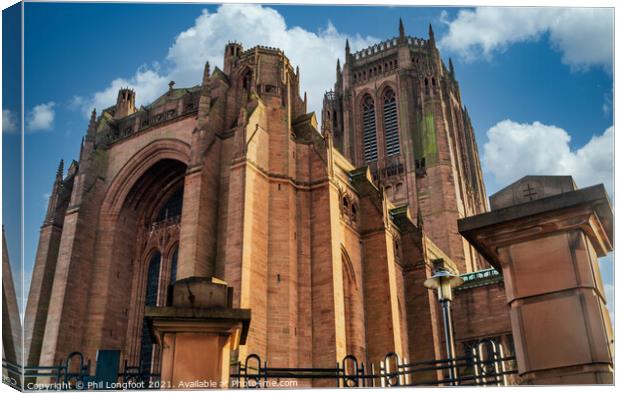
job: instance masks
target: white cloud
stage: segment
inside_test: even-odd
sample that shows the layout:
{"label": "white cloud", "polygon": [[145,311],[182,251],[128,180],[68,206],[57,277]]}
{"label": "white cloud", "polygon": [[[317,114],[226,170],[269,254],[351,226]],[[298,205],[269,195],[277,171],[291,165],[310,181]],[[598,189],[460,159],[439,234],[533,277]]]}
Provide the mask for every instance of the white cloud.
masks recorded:
{"label": "white cloud", "polygon": [[280,48],[292,62],[300,67],[302,95],[304,91],[308,91],[309,111],[316,111],[319,116],[324,92],[332,88],[335,81],[335,71],[336,59],[344,57],[345,41],[348,37],[353,52],[378,41],[372,37],[350,36],[341,33],[330,23],[324,28],[315,33],[296,27],[288,27],[283,16],[271,8],[253,4],[224,4],[212,13],[205,10],[195,21],[194,25],[177,36],[167,55],[168,69],[164,71],[159,64],[149,67],[141,67],[131,78],[119,78],[111,82],[108,87],[87,99],[82,107],[86,116],[94,106],[100,110],[115,103],[118,88],[128,86],[136,90],[137,105],[149,103],[165,92],[169,81],[174,80],[177,86],[192,86],[200,83],[205,62],[209,61],[211,65],[222,68],[224,48],[229,41],[241,42],[246,50],[258,44]]}
{"label": "white cloud", "polygon": [[50,102],[42,104],[37,105],[32,109],[30,110],[26,119],[26,131],[31,132],[49,130],[53,127],[53,122],[55,117],[54,102]]}
{"label": "white cloud", "polygon": [[602,108],[603,112],[605,116],[609,116],[613,107],[613,104],[612,97],[611,93],[606,93],[604,96],[604,102]]}
{"label": "white cloud", "polygon": [[610,127],[601,135],[594,135],[588,143],[576,150],[571,150],[569,143],[571,138],[567,131],[558,127],[537,122],[531,123],[517,123],[510,120],[504,120],[487,130],[488,141],[483,146],[482,164],[490,186],[488,192],[492,193],[498,189],[511,183],[526,175],[571,175],[580,188],[596,184],[603,183],[608,193],[613,195],[613,141],[614,127]]}
{"label": "white cloud", "polygon": [[538,41],[542,35],[548,33],[551,46],[562,53],[562,62],[570,66],[573,70],[586,69],[591,66],[600,65],[610,72],[613,59],[613,8],[569,8],[547,7],[516,8],[504,7],[480,7],[473,10],[460,10],[454,20],[448,20],[447,14],[443,11],[441,19],[448,27],[448,31],[437,44],[443,49],[457,53],[464,59],[470,61],[481,56],[489,59],[494,53],[503,51],[511,44],[528,41]]}
{"label": "white cloud", "polygon": [[13,112],[8,109],[2,109],[2,131],[5,133],[16,133],[19,129],[17,116]]}
{"label": "white cloud", "polygon": [[82,108],[85,103],[84,101],[84,97],[75,95],[77,96],[74,96],[68,101],[67,106],[70,109],[78,109]]}

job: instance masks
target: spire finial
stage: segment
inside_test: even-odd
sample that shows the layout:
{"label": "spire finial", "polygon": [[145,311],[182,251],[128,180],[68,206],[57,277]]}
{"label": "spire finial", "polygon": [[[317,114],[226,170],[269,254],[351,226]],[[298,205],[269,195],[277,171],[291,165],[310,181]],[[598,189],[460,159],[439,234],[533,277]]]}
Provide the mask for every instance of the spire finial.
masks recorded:
{"label": "spire finial", "polygon": [[400,38],[404,38],[405,36],[404,24],[403,23],[402,18],[399,18],[399,36]]}
{"label": "spire finial", "polygon": [[455,73],[454,68],[454,66],[451,58],[449,58],[449,69],[450,75],[454,78]]}
{"label": "spire finial", "polygon": [[345,48],[345,52],[348,56],[350,53],[350,47],[348,37],[346,40]]}
{"label": "spire finial", "polygon": [[341,70],[341,67],[339,57],[337,60],[336,71],[337,69],[337,74],[340,74]]}
{"label": "spire finial", "polygon": [[296,75],[298,78],[299,74],[299,65],[297,65],[296,68]]}
{"label": "spire finial", "polygon": [[65,160],[61,159],[59,165],[57,169],[56,178],[62,180],[64,172],[64,161]]}
{"label": "spire finial", "polygon": [[433,25],[429,23],[429,40],[432,44],[434,47],[435,43],[435,39],[433,30],[432,26]]}
{"label": "spire finial", "polygon": [[94,132],[95,127],[96,129],[97,113],[95,108],[93,108],[89,122],[87,134],[88,133]]}
{"label": "spire finial", "polygon": [[205,65],[203,73],[202,85],[206,85],[209,80],[210,76],[210,64],[208,60],[205,64]]}

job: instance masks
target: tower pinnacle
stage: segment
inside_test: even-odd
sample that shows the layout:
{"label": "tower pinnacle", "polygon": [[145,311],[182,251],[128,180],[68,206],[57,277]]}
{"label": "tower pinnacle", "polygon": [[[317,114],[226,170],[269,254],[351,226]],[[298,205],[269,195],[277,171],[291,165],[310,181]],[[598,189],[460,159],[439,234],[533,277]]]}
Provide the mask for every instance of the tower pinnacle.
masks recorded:
{"label": "tower pinnacle", "polygon": [[61,159],[59,165],[57,169],[56,175],[56,179],[57,181],[59,180],[61,181],[63,177],[64,171],[64,161],[65,160]]}
{"label": "tower pinnacle", "polygon": [[203,75],[203,84],[205,84],[208,80],[210,77],[210,64],[208,60],[205,64]]}
{"label": "tower pinnacle", "polygon": [[348,37],[346,40],[345,48],[345,52],[347,56],[350,54],[350,47]]}
{"label": "tower pinnacle", "polygon": [[86,139],[89,140],[93,140],[94,136],[96,132],[97,122],[97,115],[96,110],[97,109],[93,108],[89,122],[86,134]]}
{"label": "tower pinnacle", "polygon": [[405,32],[404,25],[402,19],[403,18],[399,18],[399,36],[400,38],[404,38],[405,36]]}
{"label": "tower pinnacle", "polygon": [[433,30],[432,26],[433,25],[429,23],[429,42],[433,48],[435,45],[435,39]]}

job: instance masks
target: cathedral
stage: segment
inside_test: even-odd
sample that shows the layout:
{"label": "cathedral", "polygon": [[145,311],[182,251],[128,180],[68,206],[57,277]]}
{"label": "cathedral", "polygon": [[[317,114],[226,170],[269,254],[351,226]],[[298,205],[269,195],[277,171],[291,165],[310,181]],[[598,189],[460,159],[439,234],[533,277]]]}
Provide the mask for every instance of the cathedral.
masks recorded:
{"label": "cathedral", "polygon": [[232,288],[232,306],[252,311],[246,343],[235,353],[237,360],[256,353],[275,367],[327,367],[351,354],[368,364],[380,362],[388,351],[413,361],[445,357],[441,316],[436,293],[423,285],[438,263],[466,281],[454,295],[454,329],[459,353],[466,351],[468,343],[485,338],[497,338],[511,353],[512,335],[502,278],[459,233],[456,220],[489,210],[475,136],[451,60],[446,67],[435,44],[432,26],[426,39],[408,36],[401,21],[397,36],[354,53],[346,42],[344,62],[335,64],[335,87],[324,96],[320,126],[300,90],[300,72],[279,48],[259,46],[247,49],[237,42],[225,46],[223,69],[206,64],[200,85],[184,88],[169,84],[169,89],[149,105],[135,107],[136,91],[121,88],[115,105],[92,114],[77,160],[58,168],[41,230],[24,323],[25,363],[44,366],[59,364],[70,352],[79,351],[94,361],[98,349],[119,349],[127,363],[155,373],[161,367],[161,350],[150,335],[144,308],[171,305],[171,288],[176,281],[197,276],[222,281]]}

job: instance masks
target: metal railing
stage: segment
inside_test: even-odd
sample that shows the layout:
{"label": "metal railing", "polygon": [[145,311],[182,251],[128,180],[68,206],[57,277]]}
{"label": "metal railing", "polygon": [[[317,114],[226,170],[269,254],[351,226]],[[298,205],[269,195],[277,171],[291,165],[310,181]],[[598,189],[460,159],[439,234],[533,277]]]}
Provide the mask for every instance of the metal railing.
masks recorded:
{"label": "metal railing", "polygon": [[[248,355],[243,363],[236,363],[230,376],[230,388],[254,388],[295,387],[305,384],[309,386],[358,387],[435,386],[483,386],[490,385],[501,386],[510,384],[509,376],[517,374],[516,360],[515,356],[505,356],[501,345],[490,339],[485,339],[473,344],[467,355],[452,358],[410,362],[390,351],[377,366],[372,363],[369,367],[352,355],[348,355],[332,367],[318,368],[290,367],[271,367],[256,354]],[[98,380],[96,376],[89,375],[90,361],[86,361],[81,353],[73,352],[60,365],[47,367],[25,367],[3,360],[2,366],[8,374],[23,376],[25,383],[36,384],[28,390],[46,389],[59,390],[92,389],[93,385],[88,383]],[[117,382],[148,389],[164,387],[160,384],[160,375],[143,371],[142,367],[130,366],[126,360],[121,371],[117,375]]]}
{"label": "metal railing", "polygon": [[474,348],[471,355],[444,359],[412,362],[402,361],[396,353],[388,353],[376,368],[373,364],[369,369],[352,355],[347,356],[333,367],[323,368],[293,368],[271,367],[256,354],[248,355],[244,362],[235,364],[235,370],[231,375],[231,388],[257,388],[290,387],[297,386],[289,382],[308,380],[317,381],[320,386],[351,387],[384,387],[407,386],[483,386],[490,385],[501,386],[509,384],[508,377],[517,373],[515,356],[504,356],[502,346],[486,339]]}
{"label": "metal railing", "polygon": [[[90,360],[86,361],[82,353],[73,351],[60,365],[50,366],[21,366],[2,358],[2,368],[10,375],[12,374],[24,379],[24,387],[30,390],[85,390],[94,388],[98,379],[96,375],[90,375]],[[160,373],[150,373],[137,366],[130,366],[126,360],[116,379],[120,386],[137,386],[144,389],[159,389]],[[23,386],[17,381],[9,384],[19,389]],[[105,387],[97,387],[97,389],[105,389]],[[75,363],[76,359],[80,362]]]}

